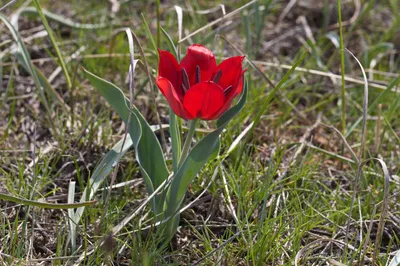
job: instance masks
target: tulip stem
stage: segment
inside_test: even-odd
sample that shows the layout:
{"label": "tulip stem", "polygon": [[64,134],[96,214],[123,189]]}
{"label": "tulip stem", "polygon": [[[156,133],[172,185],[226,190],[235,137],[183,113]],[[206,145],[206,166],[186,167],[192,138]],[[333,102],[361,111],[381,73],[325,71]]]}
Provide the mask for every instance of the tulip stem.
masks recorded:
{"label": "tulip stem", "polygon": [[181,157],[179,161],[178,168],[181,166],[188,155],[191,143],[195,132],[198,119],[194,119],[189,121],[189,130],[185,140],[181,155]]}

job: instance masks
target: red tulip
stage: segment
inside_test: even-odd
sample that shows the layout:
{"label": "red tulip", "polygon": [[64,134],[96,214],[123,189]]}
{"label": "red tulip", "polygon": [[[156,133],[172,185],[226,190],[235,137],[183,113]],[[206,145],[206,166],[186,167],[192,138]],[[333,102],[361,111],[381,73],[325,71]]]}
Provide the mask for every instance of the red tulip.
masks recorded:
{"label": "red tulip", "polygon": [[186,55],[179,65],[176,59],[170,52],[162,50],[158,50],[160,59],[156,84],[167,100],[175,114],[184,119],[191,120],[199,118],[203,120],[213,120],[219,118],[230,106],[234,98],[241,93],[243,85],[243,77],[245,72],[242,68],[242,63],[244,56],[238,56],[229,58],[217,65],[214,54],[202,45],[198,44],[194,44],[189,47]]}

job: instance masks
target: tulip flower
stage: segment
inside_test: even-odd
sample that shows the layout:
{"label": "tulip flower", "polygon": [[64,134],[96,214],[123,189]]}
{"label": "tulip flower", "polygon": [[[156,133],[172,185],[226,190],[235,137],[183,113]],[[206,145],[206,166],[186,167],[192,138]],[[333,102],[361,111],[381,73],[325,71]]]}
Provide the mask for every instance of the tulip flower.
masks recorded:
{"label": "tulip flower", "polygon": [[175,114],[184,119],[189,120],[201,119],[204,120],[213,120],[219,118],[230,106],[234,98],[242,92],[243,84],[243,78],[245,70],[242,69],[242,63],[244,56],[239,56],[228,58],[217,65],[214,54],[204,46],[199,44],[194,44],[189,47],[185,56],[179,64],[176,58],[169,51],[159,50],[159,57],[158,76],[156,80],[156,84],[167,100]]}

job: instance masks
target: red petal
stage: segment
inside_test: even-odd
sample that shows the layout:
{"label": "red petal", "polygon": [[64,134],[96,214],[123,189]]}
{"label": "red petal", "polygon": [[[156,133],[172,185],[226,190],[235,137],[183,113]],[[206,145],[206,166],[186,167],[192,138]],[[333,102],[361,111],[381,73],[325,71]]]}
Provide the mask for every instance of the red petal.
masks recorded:
{"label": "red petal", "polygon": [[181,86],[182,80],[181,75],[181,69],[179,65],[179,64],[175,58],[170,52],[162,50],[158,50],[159,54],[159,58],[158,73],[159,77],[163,77],[170,81],[170,82],[179,96],[179,97],[182,101],[184,93]]}
{"label": "red petal", "polygon": [[184,97],[183,105],[185,109],[192,117],[196,118],[200,118],[204,120],[208,120],[217,119],[216,115],[224,104],[225,98],[222,88],[213,82],[200,82],[189,89]]}
{"label": "red petal", "polygon": [[213,74],[216,68],[216,62],[214,54],[208,49],[202,45],[198,44],[193,45],[189,46],[186,55],[182,60],[180,66],[185,69],[188,75],[190,81],[190,85],[193,86],[196,80],[196,66],[198,65],[200,68],[200,81],[210,81]]}
{"label": "red petal", "polygon": [[230,86],[234,87],[233,88],[232,91],[236,91],[235,90],[242,75],[242,62],[244,58],[244,56],[235,56],[237,57],[232,57],[225,60],[219,64],[216,71],[214,75],[220,70],[221,72],[221,76],[218,82],[217,81],[218,85],[224,89]]}
{"label": "red petal", "polygon": [[193,117],[187,112],[186,112],[180,99],[174,88],[169,80],[163,77],[158,77],[156,81],[156,84],[167,100],[171,108],[174,112],[175,114],[184,119],[189,120],[193,119]]}
{"label": "red petal", "polygon": [[216,115],[216,117],[218,117],[228,110],[234,98],[242,92],[243,84],[243,75],[245,71],[243,71],[236,88],[232,89],[230,93],[229,94],[225,96],[225,100],[224,104]]}

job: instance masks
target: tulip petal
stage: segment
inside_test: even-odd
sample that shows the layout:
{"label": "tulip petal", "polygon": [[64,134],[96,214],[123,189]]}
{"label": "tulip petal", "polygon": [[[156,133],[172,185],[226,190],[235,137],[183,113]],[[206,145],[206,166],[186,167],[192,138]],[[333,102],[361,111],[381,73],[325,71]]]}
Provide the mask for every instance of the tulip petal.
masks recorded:
{"label": "tulip petal", "polygon": [[198,44],[192,44],[188,49],[186,55],[182,60],[180,66],[185,69],[188,75],[190,81],[190,85],[193,86],[196,82],[196,66],[199,66],[200,70],[200,74],[201,80],[199,81],[210,81],[212,75],[215,71],[216,67],[216,62],[214,54],[208,49],[202,45]]}
{"label": "tulip petal", "polygon": [[220,70],[221,72],[221,76],[218,81],[217,84],[224,89],[228,88],[229,86],[233,87],[232,91],[236,91],[237,86],[242,75],[242,62],[244,58],[244,56],[237,56],[226,59],[217,66],[217,69],[214,75],[216,75]]}
{"label": "tulip petal", "polygon": [[170,82],[175,90],[181,101],[182,101],[184,93],[181,85],[182,81],[182,75],[180,66],[176,59],[170,52],[163,50],[158,50],[159,54],[159,58],[158,75],[165,78],[170,81]]}
{"label": "tulip petal", "polygon": [[224,104],[225,98],[222,88],[213,82],[207,81],[209,82],[201,82],[193,86],[189,89],[184,97],[183,105],[185,109],[192,117],[196,118],[200,118],[204,120],[211,120],[217,118],[216,115],[220,110]]}
{"label": "tulip petal", "polygon": [[218,117],[228,110],[231,105],[234,98],[242,92],[243,86],[243,77],[244,71],[243,71],[240,78],[238,83],[236,89],[231,91],[228,95],[225,96],[225,100],[224,104],[215,116]]}
{"label": "tulip petal", "polygon": [[193,119],[193,116],[185,110],[178,94],[177,93],[169,80],[163,77],[158,77],[156,81],[156,84],[167,100],[171,108],[174,112],[175,114],[184,119],[189,120]]}

